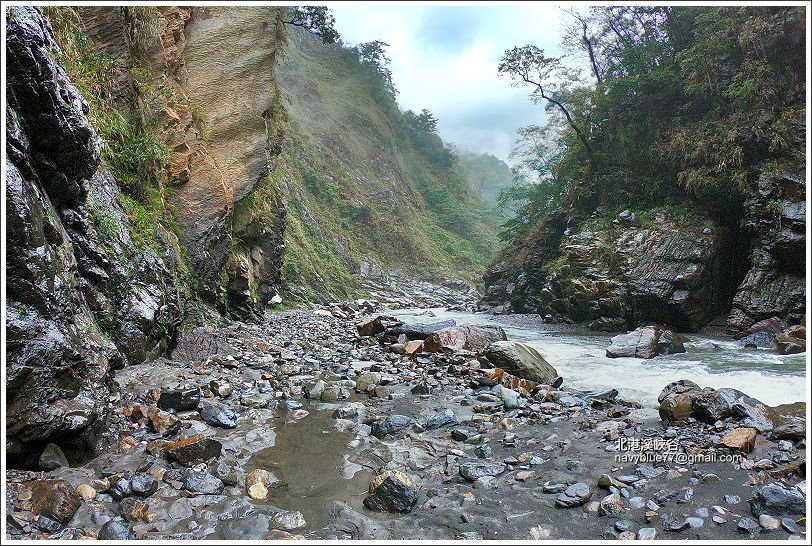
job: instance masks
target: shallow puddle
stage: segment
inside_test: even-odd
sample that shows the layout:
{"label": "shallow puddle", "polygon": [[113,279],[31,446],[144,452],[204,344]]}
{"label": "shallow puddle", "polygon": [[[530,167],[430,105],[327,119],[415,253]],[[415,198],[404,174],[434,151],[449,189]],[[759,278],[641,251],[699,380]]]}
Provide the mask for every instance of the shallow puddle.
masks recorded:
{"label": "shallow puddle", "polygon": [[329,507],[332,500],[344,501],[357,511],[363,510],[362,502],[373,474],[362,466],[349,461],[352,449],[347,445],[353,438],[353,434],[331,430],[333,408],[327,409],[309,406],[309,415],[299,420],[281,419],[276,429],[275,445],[257,452],[249,461],[246,468],[249,472],[256,468],[263,468],[272,472],[283,482],[284,486],[271,489],[267,502],[279,508],[300,511],[307,522],[306,535],[316,534],[331,522]]}

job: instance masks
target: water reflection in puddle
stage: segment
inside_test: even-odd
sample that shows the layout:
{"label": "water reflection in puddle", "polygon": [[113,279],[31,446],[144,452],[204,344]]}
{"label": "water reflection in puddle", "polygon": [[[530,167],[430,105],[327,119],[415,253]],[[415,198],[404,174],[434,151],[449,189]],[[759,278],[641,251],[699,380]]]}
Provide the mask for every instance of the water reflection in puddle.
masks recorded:
{"label": "water reflection in puddle", "polygon": [[301,511],[307,523],[306,531],[308,535],[318,531],[330,523],[329,504],[335,500],[342,501],[359,511],[364,510],[362,502],[373,474],[361,465],[351,461],[351,451],[348,445],[353,439],[352,433],[331,430],[332,420],[332,408],[328,409],[312,406],[307,408],[310,414],[299,420],[286,420],[283,416],[275,430],[276,436],[274,445],[257,452],[248,462],[246,471],[261,468],[273,472],[284,485],[279,488],[272,488],[266,502],[281,509]]}

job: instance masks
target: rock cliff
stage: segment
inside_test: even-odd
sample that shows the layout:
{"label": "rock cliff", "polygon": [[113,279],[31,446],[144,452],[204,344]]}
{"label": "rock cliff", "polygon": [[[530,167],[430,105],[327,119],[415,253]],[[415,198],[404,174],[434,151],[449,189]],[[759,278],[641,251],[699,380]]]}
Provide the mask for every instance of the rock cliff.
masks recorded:
{"label": "rock cliff", "polygon": [[161,352],[168,343],[179,313],[175,276],[179,253],[178,240],[170,232],[161,232],[159,248],[135,246],[129,220],[121,203],[117,184],[100,166],[100,141],[87,119],[88,106],[53,56],[59,52],[49,25],[38,8],[14,7],[7,12],[7,176],[6,180],[7,214],[7,402],[6,414],[9,461],[20,461],[29,451],[49,442],[61,443],[70,458],[94,445],[106,419],[111,370]]}
{"label": "rock cliff", "polygon": [[485,276],[486,290],[479,308],[499,312],[537,312],[551,320],[581,323],[593,329],[611,331],[629,330],[640,324],[654,322],[668,325],[682,331],[697,331],[721,314],[728,315],[727,331],[738,335],[760,320],[776,316],[796,325],[805,313],[804,265],[805,231],[805,188],[803,176],[789,173],[779,174],[779,184],[769,183],[770,177],[765,171],[744,205],[740,220],[731,223],[702,210],[698,204],[675,208],[663,206],[636,214],[628,209],[619,213],[602,206],[587,214],[568,207],[547,216],[526,239],[504,251]]}

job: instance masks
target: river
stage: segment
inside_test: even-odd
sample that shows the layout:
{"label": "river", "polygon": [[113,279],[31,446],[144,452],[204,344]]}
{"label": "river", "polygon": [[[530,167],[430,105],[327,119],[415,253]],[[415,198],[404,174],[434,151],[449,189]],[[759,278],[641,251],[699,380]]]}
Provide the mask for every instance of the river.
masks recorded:
{"label": "river", "polygon": [[443,308],[398,310],[388,313],[407,322],[426,322],[453,319],[460,325],[481,324],[496,324],[504,329],[509,339],[523,342],[538,350],[565,380],[565,385],[581,390],[602,391],[616,388],[624,399],[635,400],[650,408],[657,407],[657,397],[667,383],[680,379],[688,379],[702,386],[735,388],[770,405],[807,401],[806,354],[781,356],[771,349],[744,349],[729,339],[690,334],[685,353],[659,356],[649,360],[630,358],[609,358],[604,354],[613,334],[597,332],[569,325],[544,324],[537,315],[491,315],[449,311]]}

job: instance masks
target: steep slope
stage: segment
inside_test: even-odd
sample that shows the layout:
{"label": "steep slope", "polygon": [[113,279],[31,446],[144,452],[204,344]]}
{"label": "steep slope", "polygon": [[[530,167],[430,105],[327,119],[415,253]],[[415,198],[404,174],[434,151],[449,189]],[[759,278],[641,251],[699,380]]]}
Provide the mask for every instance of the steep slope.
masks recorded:
{"label": "steep slope", "polygon": [[[526,218],[513,219],[518,235],[500,254],[485,277],[486,291],[480,307],[502,311],[538,312],[549,319],[583,323],[595,329],[624,330],[642,322],[661,322],[692,332],[723,316],[729,333],[739,337],[756,323],[774,316],[795,325],[805,316],[806,159],[805,154],[804,12],[791,7],[751,8],[679,8],[594,7],[577,41],[592,48],[595,81],[569,84],[556,95],[567,117],[554,107],[552,121],[544,130],[524,129],[543,143],[528,160],[537,162],[541,182],[521,210]],[[508,51],[504,65],[517,76],[523,67],[545,62],[543,54],[529,46]],[[706,58],[718,57],[720,66],[708,69]]]}
{"label": "steep slope", "polygon": [[70,458],[91,449],[106,425],[111,370],[161,353],[167,347],[179,317],[178,275],[181,270],[179,242],[174,234],[157,226],[155,245],[138,244],[116,181],[100,165],[100,142],[87,117],[88,105],[53,56],[59,51],[47,22],[37,8],[13,7],[7,13],[7,176],[6,180],[7,334],[7,453],[11,464],[31,464],[28,456],[48,442],[60,443]]}
{"label": "steep slope", "polygon": [[278,67],[279,84],[288,118],[282,151],[269,182],[281,191],[287,210],[285,278],[291,292],[305,299],[333,299],[358,289],[356,274],[383,279],[391,269],[428,277],[457,276],[474,281],[488,259],[495,239],[492,229],[481,219],[485,207],[467,187],[465,175],[456,158],[435,134],[411,135],[393,100],[381,92],[373,74],[359,62],[357,54],[351,48],[325,45],[303,32],[290,32],[290,41]]}
{"label": "steep slope", "polygon": [[511,186],[514,178],[509,166],[505,162],[490,154],[480,154],[462,151],[459,155],[462,166],[466,173],[471,189],[485,202],[491,205],[496,204],[500,191]]}

